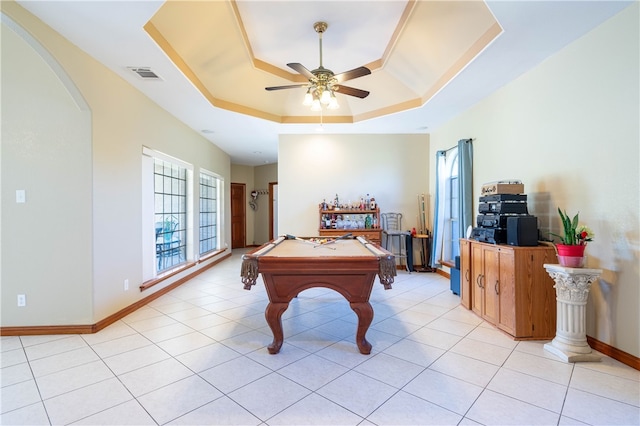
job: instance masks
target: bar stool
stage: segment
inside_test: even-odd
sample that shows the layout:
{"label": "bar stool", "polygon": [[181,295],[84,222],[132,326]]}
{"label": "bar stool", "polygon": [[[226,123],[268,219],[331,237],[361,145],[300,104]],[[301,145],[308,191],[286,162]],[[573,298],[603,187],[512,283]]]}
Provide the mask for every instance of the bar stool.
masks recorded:
{"label": "bar stool", "polygon": [[[408,231],[403,231],[401,223],[402,219],[402,213],[397,213],[390,212],[381,214],[382,224],[382,232],[384,239],[384,248],[392,253],[399,260],[402,267],[404,257],[405,268],[410,272],[410,270],[406,260],[407,256],[406,251],[406,239],[410,232]],[[395,238],[397,238],[397,247],[394,243]],[[389,246],[391,246],[391,250],[389,250]]]}

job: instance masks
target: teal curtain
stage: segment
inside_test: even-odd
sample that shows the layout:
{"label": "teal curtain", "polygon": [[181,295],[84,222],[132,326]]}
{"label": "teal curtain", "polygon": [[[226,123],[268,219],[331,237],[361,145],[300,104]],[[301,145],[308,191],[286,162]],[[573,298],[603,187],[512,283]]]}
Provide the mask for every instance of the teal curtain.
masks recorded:
{"label": "teal curtain", "polygon": [[458,218],[459,218],[459,236],[462,238],[466,237],[466,231],[469,226],[473,226],[473,175],[472,171],[473,161],[473,152],[472,139],[463,139],[458,142],[458,171],[459,193]]}

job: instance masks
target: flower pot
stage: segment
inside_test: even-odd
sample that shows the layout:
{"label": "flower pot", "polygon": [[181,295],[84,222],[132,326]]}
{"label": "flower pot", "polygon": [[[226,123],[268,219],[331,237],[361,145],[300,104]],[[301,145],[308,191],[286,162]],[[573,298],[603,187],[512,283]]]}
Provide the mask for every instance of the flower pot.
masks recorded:
{"label": "flower pot", "polygon": [[569,245],[557,244],[555,245],[560,265],[567,267],[580,268],[584,266],[585,259],[584,252],[587,245]]}

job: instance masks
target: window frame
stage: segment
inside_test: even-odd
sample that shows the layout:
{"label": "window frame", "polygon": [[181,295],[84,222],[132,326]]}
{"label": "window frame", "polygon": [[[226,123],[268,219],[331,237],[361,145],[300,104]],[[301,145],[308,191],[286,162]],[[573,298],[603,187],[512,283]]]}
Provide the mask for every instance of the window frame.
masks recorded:
{"label": "window frame", "polygon": [[[168,277],[194,264],[193,231],[193,165],[184,161],[144,146],[142,152],[142,237],[143,244],[142,259],[143,290],[152,286],[148,284]],[[184,222],[181,228],[181,236],[185,241],[182,261],[169,268],[160,269],[158,265],[156,223],[157,219],[155,209],[156,205],[155,178],[155,160],[159,160],[185,169],[185,205]]]}
{"label": "window frame", "polygon": [[[199,171],[199,184],[198,182],[199,194],[198,223],[198,259],[207,258],[221,250],[223,242],[222,234],[222,211],[223,203],[222,196],[223,192],[224,180],[220,175],[201,168]],[[204,215],[210,213],[214,213],[214,217],[215,241],[215,246],[203,252],[202,247],[203,241],[202,237],[203,225],[202,220]],[[215,212],[203,212],[203,199],[208,200],[212,199],[203,197],[202,178],[204,176],[215,180],[215,199],[212,200],[215,202]],[[205,226],[212,226],[207,223]]]}

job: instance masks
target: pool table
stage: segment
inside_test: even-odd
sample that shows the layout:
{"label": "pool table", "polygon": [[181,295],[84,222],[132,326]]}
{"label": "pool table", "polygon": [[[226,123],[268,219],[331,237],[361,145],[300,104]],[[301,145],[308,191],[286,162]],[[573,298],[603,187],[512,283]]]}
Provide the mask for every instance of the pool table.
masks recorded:
{"label": "pool table", "polygon": [[362,237],[336,239],[324,244],[291,236],[282,236],[244,255],[242,260],[241,275],[244,288],[248,290],[255,284],[259,274],[262,274],[269,300],[265,313],[266,320],[273,333],[274,340],[268,347],[269,353],[274,354],[279,352],[283,343],[283,334],[281,317],[288,307],[290,301],[302,291],[310,288],[321,287],[332,289],[345,297],[358,318],[356,341],[360,354],[371,354],[371,345],[366,339],[365,335],[373,319],[373,309],[369,301],[376,273],[385,289],[390,289],[396,275],[395,259],[393,255],[379,246]]}

